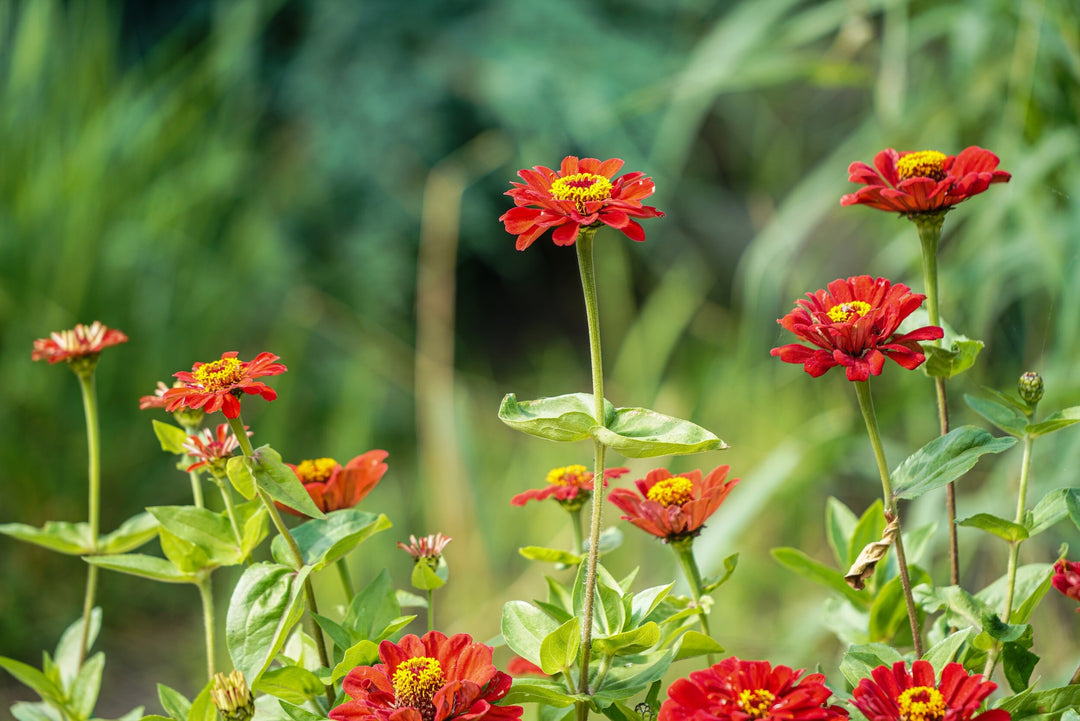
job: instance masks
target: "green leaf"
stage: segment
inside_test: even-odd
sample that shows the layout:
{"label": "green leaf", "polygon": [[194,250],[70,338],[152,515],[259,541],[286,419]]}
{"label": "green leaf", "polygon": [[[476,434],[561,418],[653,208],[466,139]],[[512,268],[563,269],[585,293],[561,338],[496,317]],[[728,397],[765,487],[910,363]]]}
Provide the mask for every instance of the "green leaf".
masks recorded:
{"label": "green leaf", "polygon": [[1011,400],[1007,403],[969,395],[964,395],[965,401],[973,410],[999,429],[1016,437],[1021,437],[1025,434],[1028,423],[1027,416]]}
{"label": "green leaf", "polygon": [[[890,642],[908,621],[907,609],[900,577],[896,576],[882,586],[874,597],[870,610],[868,631],[871,642]],[[916,586],[919,582],[913,579],[912,584]]]}
{"label": "green leaf", "polygon": [[[143,714],[144,708],[143,706],[134,707],[131,711],[112,721],[140,721],[144,718]],[[90,721],[107,721],[96,717]]]}
{"label": "green leaf", "polygon": [[177,536],[166,529],[162,528],[159,532],[159,541],[166,559],[182,572],[198,575],[216,569],[220,564],[211,559],[208,551],[193,543]]}
{"label": "green leaf", "polygon": [[973,633],[973,629],[967,628],[955,632],[938,642],[924,653],[923,658],[932,664],[936,675],[940,675],[943,668],[949,663],[955,661],[959,651],[970,639]]}
{"label": "green leaf", "polygon": [[[506,425],[527,434],[559,442],[571,442],[590,439],[592,430],[599,425],[593,417],[594,401],[592,394],[578,393],[518,402],[515,393],[505,395],[500,405],[498,416]],[[614,421],[615,409],[605,398],[605,426]]]}
{"label": "green leaf", "polygon": [[650,621],[639,627],[624,632],[602,637],[593,637],[592,646],[594,652],[607,656],[622,656],[640,653],[656,645],[660,639],[660,628],[655,622]]}
{"label": "green leaf", "polygon": [[242,456],[232,456],[226,463],[226,473],[233,486],[242,497],[249,501],[255,498],[257,487],[255,477],[246,458]]}
{"label": "green leaf", "polygon": [[593,428],[593,436],[606,446],[628,458],[650,458],[659,456],[691,454],[705,451],[726,449],[728,446],[711,432],[689,421],[669,416],[644,408],[619,408],[615,413],[615,419],[604,427]]}
{"label": "green leaf", "polygon": [[[69,625],[62,635],[55,650],[55,659],[63,688],[68,688],[76,676],[79,670],[79,650],[82,640],[83,620],[81,617]],[[102,617],[102,611],[100,607],[96,607],[91,610],[89,631],[87,635],[86,646],[87,650],[92,648],[99,634]]]}
{"label": "green leaf", "polygon": [[828,497],[826,511],[826,524],[827,538],[838,566],[849,567],[854,560],[862,546],[857,549],[855,554],[851,556],[849,542],[855,530],[858,519],[849,507],[835,497]]}
{"label": "green leaf", "polygon": [[141,512],[123,522],[116,530],[102,537],[100,545],[101,552],[111,554],[125,553],[141,546],[156,536],[158,532],[158,522],[150,513]]}
{"label": "green leaf", "polygon": [[[601,556],[614,550],[621,546],[624,537],[621,529],[613,526],[603,529],[598,540],[598,552]],[[590,539],[585,538],[584,543],[585,551],[588,552]]]}
{"label": "green leaf", "polygon": [[331,684],[335,684],[353,669],[359,666],[371,666],[378,662],[379,658],[378,646],[375,642],[368,640],[362,640],[345,650],[342,660],[334,668],[331,678]]}
{"label": "green leaf", "polygon": [[575,662],[580,645],[582,632],[580,619],[573,617],[543,638],[539,648],[540,666],[544,672],[550,675],[565,671]]}
{"label": "green leaf", "polygon": [[580,563],[584,556],[561,550],[535,546],[520,547],[518,551],[520,555],[527,559],[537,561],[563,564],[567,566],[575,566]]}
{"label": "green leaf", "polygon": [[949,348],[926,344],[922,346],[926,356],[924,371],[929,377],[937,377],[950,378],[961,373],[971,367],[984,346],[982,341],[969,339],[962,335],[958,335],[952,338],[946,337],[941,344]]}
{"label": "green leaf", "polygon": [[627,663],[612,666],[595,692],[593,698],[601,708],[616,701],[625,699],[648,688],[653,682],[663,677],[674,658],[673,650],[669,649],[626,659]]}
{"label": "green leaf", "polygon": [[401,606],[398,601],[388,571],[384,568],[369,585],[364,588],[351,602],[342,623],[347,628],[356,633],[358,638],[378,642],[377,634],[401,615]]}
{"label": "green leaf", "polygon": [[844,579],[843,573],[827,566],[811,558],[799,549],[783,547],[771,549],[771,554],[780,564],[799,575],[822,585],[836,592],[852,603],[856,608],[869,609],[873,600],[870,594],[855,591]]}
{"label": "green leaf", "polygon": [[9,658],[0,656],[0,666],[21,683],[36,692],[43,700],[62,707],[65,694],[61,688],[37,669],[25,663]]}
{"label": "green leaf", "polygon": [[13,538],[47,548],[60,553],[70,555],[86,555],[95,552],[95,544],[88,524],[84,522],[77,523],[49,521],[40,529],[21,523],[0,524],[0,532]]}
{"label": "green leaf", "polygon": [[1038,692],[1024,693],[1003,700],[997,707],[1010,712],[1013,721],[1021,721],[1026,718],[1044,718],[1049,720],[1066,711],[1080,708],[1080,684],[1074,684],[1067,686]]}
{"label": "green leaf", "polygon": [[10,707],[11,715],[18,721],[63,721],[61,717],[54,707],[42,702],[18,702]]}
{"label": "green leaf", "polygon": [[668,595],[674,585],[673,581],[665,586],[657,586],[646,589],[634,595],[632,599],[629,626],[636,629]]}
{"label": "green leaf", "polygon": [[1034,424],[1029,424],[1026,429],[1027,434],[1033,438],[1035,438],[1052,433],[1064,428],[1072,425],[1080,421],[1080,406],[1074,406],[1057,412],[1052,414],[1042,421]]}
{"label": "green leaf", "polygon": [[959,586],[932,587],[927,585],[914,588],[913,595],[918,605],[929,613],[933,613],[943,607],[947,609],[946,623],[953,627],[959,627],[964,622],[981,629],[983,616],[993,612],[985,599],[976,598]]}
{"label": "green leaf", "polygon": [[1032,537],[1046,530],[1051,527],[1068,514],[1067,500],[1070,494],[1075,489],[1059,488],[1049,492],[1042,498],[1031,512],[1025,516],[1025,526],[1028,531],[1028,538]]}
{"label": "green leaf", "polygon": [[1080,529],[1080,489],[1076,488],[1071,488],[1066,498],[1066,508],[1069,516],[1078,529]]}
{"label": "green leaf", "polygon": [[181,428],[173,425],[156,420],[152,421],[154,432],[158,439],[163,451],[177,455],[184,455],[186,452],[182,445],[189,439],[188,433]]}
{"label": "green leaf", "polygon": [[572,614],[573,610],[573,598],[571,590],[561,584],[550,576],[545,576],[548,589],[548,600],[551,604],[559,607]]}
{"label": "green leaf", "polygon": [[544,639],[558,628],[558,624],[545,613],[531,604],[518,600],[511,600],[504,605],[501,622],[501,632],[507,644],[512,651],[539,666],[541,645]]}
{"label": "green leaf", "polygon": [[111,570],[154,580],[170,583],[198,583],[199,577],[196,573],[187,572],[183,571],[167,560],[161,558],[139,554],[120,554],[116,555],[88,556],[83,559],[88,563]]}
{"label": "green leaf", "polygon": [[573,694],[567,694],[565,688],[560,684],[544,679],[529,678],[525,679],[518,678],[513,680],[513,684],[510,690],[501,702],[502,705],[516,705],[526,703],[534,703],[561,708],[569,707],[584,697]]}
{"label": "green leaf", "polygon": [[995,613],[983,613],[981,620],[981,628],[986,634],[995,640],[1001,642],[1012,642],[1016,641],[1025,635],[1025,633],[1030,633],[1030,626],[1025,624],[1009,624],[1004,622]]}
{"label": "green leaf", "polygon": [[284,701],[278,701],[281,708],[291,721],[326,721],[326,716],[322,714],[317,714],[301,707]]}
{"label": "green leaf", "polygon": [[315,504],[294,471],[287,465],[282,462],[280,454],[267,444],[256,449],[250,458],[240,457],[254,478],[257,487],[268,494],[271,498],[311,518],[324,519],[325,515]]}
{"label": "green leaf", "polygon": [[314,673],[299,666],[281,666],[266,670],[253,686],[252,690],[262,693],[266,693],[291,703],[302,704],[325,693],[325,687]]}
{"label": "green leaf", "polygon": [[898,651],[887,645],[878,643],[853,645],[846,651],[840,666],[840,671],[852,686],[857,686],[860,679],[865,678],[870,678],[872,670],[877,667],[883,665],[890,667],[896,662],[904,660]]}
{"label": "green leaf", "polygon": [[709,636],[691,629],[686,631],[675,643],[675,661],[711,654],[723,653],[724,649],[721,645]]}
{"label": "green leaf", "polygon": [[159,700],[163,708],[174,721],[186,721],[190,712],[191,706],[191,702],[179,692],[163,684],[159,683],[157,686]]}
{"label": "green leaf", "polygon": [[240,549],[242,558],[246,561],[262,541],[268,534],[268,524],[269,513],[265,506],[260,500],[257,499],[233,506],[237,524],[241,529],[242,540]]}
{"label": "green leaf", "polygon": [[737,566],[739,554],[735,553],[723,559],[722,564],[725,570],[723,574],[713,579],[706,579],[701,593],[710,593],[718,588],[730,579]]}
{"label": "green leaf", "polygon": [[[321,518],[310,519],[290,531],[302,551],[304,565],[312,567],[314,573],[342,558],[360,544],[377,533],[389,528],[393,525],[385,515],[365,512],[355,508],[337,510]],[[280,564],[293,566],[293,559],[285,539],[279,535],[272,542],[272,554]],[[311,498],[303,491],[309,502]],[[293,473],[298,485],[302,486]]]}
{"label": "green leaf", "polygon": [[79,718],[89,718],[98,700],[105,661],[105,653],[99,652],[87,659],[81,667],[77,676],[68,692],[69,701],[67,705],[75,714]]}
{"label": "green leaf", "polygon": [[1011,543],[1027,539],[1029,535],[1026,527],[988,513],[980,513],[957,521],[958,526],[978,528],[1001,538]]}
{"label": "green leaf", "polygon": [[986,453],[1000,453],[1015,444],[1016,439],[1011,437],[997,438],[986,431],[972,426],[961,426],[931,441],[906,459],[892,474],[894,497],[900,499],[914,499],[929,491],[944,485],[960,477],[974,466],[980,456]]}
{"label": "green leaf", "polygon": [[446,583],[448,576],[448,565],[444,557],[440,556],[437,562],[430,558],[420,557],[415,560],[411,577],[411,585],[420,590],[428,591],[440,588]]}
{"label": "green leaf", "polygon": [[[1028,564],[1017,568],[1013,598],[1013,611],[1010,617],[1011,622],[1023,624],[1028,621],[1040,601],[1050,588],[1053,571],[1052,564]],[[1007,579],[1003,576],[976,594],[975,598],[994,610],[1002,608],[1007,590]]]}
{"label": "green leaf", "polygon": [[233,591],[226,618],[226,636],[228,648],[235,667],[241,671],[250,684],[254,684],[286,642],[288,634],[303,613],[304,582],[311,570],[306,567],[297,572],[285,566],[264,562],[247,567]]}
{"label": "green leaf", "polygon": [[187,721],[218,721],[218,712],[211,699],[210,692],[213,683],[212,678],[203,688],[192,702],[191,707]]}
{"label": "green leaf", "polygon": [[189,506],[156,506],[147,509],[160,524],[161,528],[179,538],[199,548],[206,556],[208,565],[223,566],[240,564],[243,560],[230,522],[224,513],[219,514],[204,508]]}

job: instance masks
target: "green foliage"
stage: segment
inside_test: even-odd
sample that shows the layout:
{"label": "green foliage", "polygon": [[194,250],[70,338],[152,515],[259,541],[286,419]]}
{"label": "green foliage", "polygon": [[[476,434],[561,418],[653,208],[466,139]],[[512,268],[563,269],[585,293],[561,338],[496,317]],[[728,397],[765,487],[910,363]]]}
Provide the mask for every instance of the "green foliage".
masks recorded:
{"label": "green foliage", "polygon": [[[375,534],[393,526],[385,515],[365,512],[355,508],[334,511],[322,518],[312,518],[291,531],[302,553],[304,565],[318,571],[339,560]],[[295,562],[284,538],[279,535],[272,541],[272,552],[277,562],[295,568]],[[302,491],[310,504],[310,497]]]}
{"label": "green foliage", "polygon": [[988,453],[1001,453],[1016,443],[1015,438],[997,438],[983,430],[972,426],[961,426],[952,430],[947,434],[934,439],[906,459],[892,472],[893,496],[899,499],[914,499],[929,491],[954,481],[971,469],[982,455]]}
{"label": "green foliage", "polygon": [[304,600],[303,593],[304,581],[312,570],[306,566],[298,571],[283,565],[263,562],[248,566],[238,582],[230,600],[226,622],[226,637],[231,658],[235,667],[242,672],[250,685],[254,685],[284,645],[291,630],[302,614]]}

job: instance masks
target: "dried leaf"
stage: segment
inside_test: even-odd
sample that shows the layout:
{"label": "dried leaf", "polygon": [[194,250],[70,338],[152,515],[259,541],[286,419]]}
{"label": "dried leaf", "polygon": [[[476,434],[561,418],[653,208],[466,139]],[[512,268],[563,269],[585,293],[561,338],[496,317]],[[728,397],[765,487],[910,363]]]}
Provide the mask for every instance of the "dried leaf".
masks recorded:
{"label": "dried leaf", "polygon": [[867,578],[874,573],[877,563],[884,558],[899,532],[899,518],[886,514],[887,525],[882,534],[882,540],[873,542],[866,545],[845,575],[845,580],[854,590],[863,590]]}

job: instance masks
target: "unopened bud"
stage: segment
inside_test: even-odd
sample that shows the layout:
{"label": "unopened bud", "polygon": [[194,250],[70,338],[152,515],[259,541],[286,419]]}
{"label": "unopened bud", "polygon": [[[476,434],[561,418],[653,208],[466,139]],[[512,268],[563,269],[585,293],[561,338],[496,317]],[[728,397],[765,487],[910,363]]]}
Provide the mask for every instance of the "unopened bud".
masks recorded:
{"label": "unopened bud", "polygon": [[1044,394],[1044,385],[1043,380],[1038,373],[1029,371],[1022,374],[1018,382],[1018,391],[1021,398],[1028,404],[1033,406],[1041,400]]}
{"label": "unopened bud", "polygon": [[213,703],[225,721],[250,721],[255,711],[254,702],[242,672],[234,670],[227,676],[222,673],[215,674],[210,694]]}

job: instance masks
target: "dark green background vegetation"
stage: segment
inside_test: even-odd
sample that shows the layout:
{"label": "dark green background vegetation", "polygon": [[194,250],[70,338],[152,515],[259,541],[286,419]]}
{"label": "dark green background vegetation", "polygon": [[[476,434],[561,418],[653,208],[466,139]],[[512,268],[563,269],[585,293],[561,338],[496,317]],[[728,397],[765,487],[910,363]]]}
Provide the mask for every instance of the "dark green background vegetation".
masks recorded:
{"label": "dark green background vegetation", "polygon": [[[132,341],[103,354],[96,381],[103,408],[104,530],[149,505],[189,502],[188,480],[159,448],[137,399],[173,373],[229,350],[279,353],[290,372],[272,381],[280,400],[246,403],[245,421],[289,460],[388,449],[390,471],[363,507],[388,513],[395,525],[351,559],[354,577],[364,583],[385,565],[407,587],[409,558],[392,545],[409,534],[448,533],[451,583],[441,592],[440,627],[491,639],[503,601],[543,594],[542,571],[516,555],[519,545],[569,545],[569,529],[556,506],[509,507],[511,495],[542,483],[549,467],[590,462],[588,445],[561,446],[517,435],[494,415],[505,391],[527,398],[589,389],[585,326],[573,252],[543,239],[521,254],[496,219],[510,204],[502,195],[520,167],[557,164],[565,154],[621,158],[654,178],[665,219],[647,222],[645,244],[602,230],[597,248],[609,399],[692,419],[726,439],[731,450],[670,461],[678,469],[729,464],[742,482],[698,541],[706,574],[730,553],[742,553],[735,579],[718,593],[712,628],[731,654],[829,670],[839,647],[820,621],[824,592],[777,566],[768,549],[789,544],[829,561],[821,523],[829,494],[861,512],[880,492],[852,389],[838,370],[819,380],[769,357],[769,347],[788,341],[774,321],[802,294],[841,276],[870,273],[921,288],[918,242],[910,222],[864,207],[840,209],[849,163],[890,147],[955,152],[973,143],[994,150],[1014,177],[949,214],[941,255],[943,316],[957,329],[988,344],[976,368],[951,383],[954,423],[981,423],[961,399],[984,384],[1010,391],[1022,370],[1037,369],[1047,378],[1046,410],[1080,403],[1080,12],[1073,0],[749,0],[742,2],[520,0],[128,3],[0,1],[0,523],[84,518],[86,443],[77,383],[67,368],[29,362],[32,339],[94,319],[125,331]],[[100,712],[108,716],[154,700],[155,680],[190,692],[203,682],[196,591],[105,573],[100,587],[108,665]],[[81,609],[83,562],[0,538],[0,653],[35,663]],[[930,381],[891,364],[873,386],[892,464],[937,433]],[[985,511],[1011,516],[1019,451],[984,460],[960,485],[960,516]],[[1071,604],[1052,594],[1035,622],[1045,684],[1062,684],[1078,661]],[[1080,434],[1068,430],[1037,443],[1032,498],[1077,481]],[[620,576],[639,563],[648,586],[678,574],[670,551],[624,524],[626,546],[606,561]],[[965,585],[977,589],[1004,571],[1005,545],[961,528]],[[1022,561],[1051,561],[1068,530],[1025,544]],[[933,493],[908,509],[913,524],[940,519],[943,494]],[[929,570],[945,582],[943,523]],[[0,696],[28,697],[4,676]],[[336,579],[326,578],[321,593],[340,602]],[[634,478],[654,466],[634,461]]]}

